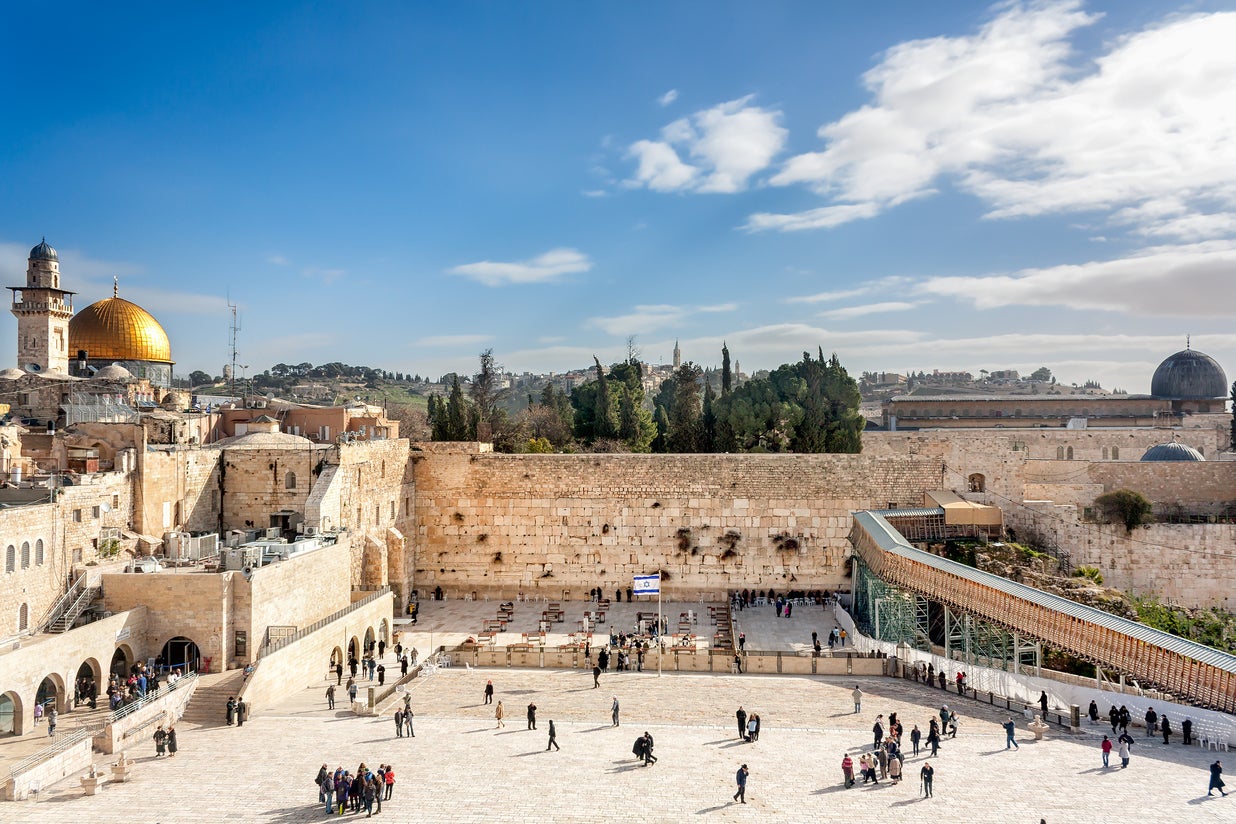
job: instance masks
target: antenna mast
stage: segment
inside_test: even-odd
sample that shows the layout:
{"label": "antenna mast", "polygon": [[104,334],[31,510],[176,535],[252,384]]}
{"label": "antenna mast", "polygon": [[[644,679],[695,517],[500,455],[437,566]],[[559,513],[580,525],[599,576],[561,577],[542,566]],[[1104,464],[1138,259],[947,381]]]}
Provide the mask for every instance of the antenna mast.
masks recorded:
{"label": "antenna mast", "polygon": [[235,398],[236,392],[235,374],[237,366],[237,334],[241,328],[238,315],[237,306],[231,303],[229,298],[228,305],[231,313],[230,336],[230,350],[231,360],[230,383],[230,392]]}

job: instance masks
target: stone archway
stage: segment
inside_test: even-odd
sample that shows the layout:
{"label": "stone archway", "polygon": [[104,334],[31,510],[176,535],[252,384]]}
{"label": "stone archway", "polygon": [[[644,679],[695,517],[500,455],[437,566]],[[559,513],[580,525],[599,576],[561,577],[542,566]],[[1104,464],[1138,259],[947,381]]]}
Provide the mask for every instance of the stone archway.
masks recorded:
{"label": "stone archway", "polygon": [[380,623],[379,628],[378,640],[386,643],[389,647],[391,644],[390,629],[388,620],[384,618]]}
{"label": "stone archway", "polygon": [[375,635],[373,627],[366,628],[366,630],[363,649],[366,654],[373,650],[376,644]]}
{"label": "stone archway", "polygon": [[105,687],[101,686],[103,675],[99,662],[94,658],[87,658],[79,667],[76,674],[74,685],[74,709],[88,702],[93,710],[97,705],[97,695]]}
{"label": "stone archway", "polygon": [[109,667],[109,673],[118,675],[123,678],[127,677],[130,669],[134,662],[133,654],[130,648],[125,644],[119,644],[113,654]]}
{"label": "stone archway", "polygon": [[13,690],[0,695],[0,736],[13,735],[19,736],[25,733],[24,706],[19,694]]}
{"label": "stone archway", "polygon": [[359,661],[361,657],[361,651],[360,640],[355,636],[353,636],[348,643],[348,661],[355,660]]}
{"label": "stone archway", "polygon": [[346,660],[342,648],[336,645],[332,651],[330,657],[330,664],[332,671],[337,664],[344,664],[346,667]]}
{"label": "stone archway", "polygon": [[58,673],[51,673],[44,678],[37,689],[35,699],[37,703],[43,705],[45,717],[53,708],[63,715],[66,710],[66,693],[63,679]]}
{"label": "stone archway", "polygon": [[974,473],[968,476],[968,484],[969,492],[974,493],[981,493],[985,492],[986,478],[982,473]]}
{"label": "stone archway", "polygon": [[164,644],[160,655],[165,666],[171,668],[180,668],[183,674],[200,671],[203,663],[198,645],[190,638],[183,636],[177,636],[170,639]]}

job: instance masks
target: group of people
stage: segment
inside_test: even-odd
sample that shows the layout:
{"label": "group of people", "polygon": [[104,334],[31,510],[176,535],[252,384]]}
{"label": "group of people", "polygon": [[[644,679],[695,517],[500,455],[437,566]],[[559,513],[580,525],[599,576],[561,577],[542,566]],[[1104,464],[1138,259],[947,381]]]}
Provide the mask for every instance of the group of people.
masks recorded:
{"label": "group of people", "polygon": [[174,757],[178,750],[178,737],[174,725],[169,724],[166,731],[161,723],[155,731],[153,738],[156,749],[156,758],[161,758],[165,756]]}
{"label": "group of people", "polygon": [[[1171,722],[1166,714],[1158,714],[1152,706],[1147,709],[1144,718],[1148,738],[1161,733],[1164,744],[1170,744],[1170,737],[1174,732]],[[1132,720],[1130,710],[1123,704],[1118,710],[1114,704],[1109,707],[1108,718],[1113,735],[1119,732],[1125,735]],[[1193,722],[1189,717],[1180,722],[1180,728],[1183,738],[1183,744],[1187,746],[1193,744]],[[1098,723],[1100,717],[1097,703],[1092,700],[1089,705],[1087,714],[1091,724]]]}
{"label": "group of people", "polygon": [[763,598],[766,604],[773,604],[778,617],[790,617],[790,613],[786,612],[785,607],[787,603],[802,602],[826,606],[832,601],[832,593],[827,590],[821,591],[817,590],[805,591],[796,590],[778,594],[775,590],[756,590],[745,589],[731,593],[730,598],[731,607],[736,610],[741,611],[758,603],[758,599]]}
{"label": "group of people", "polygon": [[239,727],[243,726],[244,722],[248,720],[249,706],[242,699],[238,699],[234,697],[229,697],[225,709],[226,725],[231,726],[234,724]]}
{"label": "group of people", "polygon": [[748,714],[741,704],[736,713],[739,738],[749,743],[753,743],[758,741],[761,724],[761,719],[759,713],[754,713]]}
{"label": "group of people", "polygon": [[395,773],[391,765],[381,764],[375,772],[362,762],[355,771],[349,771],[340,766],[332,773],[324,762],[314,781],[319,788],[319,801],[325,804],[325,811],[328,815],[333,813],[341,815],[348,810],[355,813],[365,810],[367,817],[381,812],[382,802],[391,799],[395,782]]}

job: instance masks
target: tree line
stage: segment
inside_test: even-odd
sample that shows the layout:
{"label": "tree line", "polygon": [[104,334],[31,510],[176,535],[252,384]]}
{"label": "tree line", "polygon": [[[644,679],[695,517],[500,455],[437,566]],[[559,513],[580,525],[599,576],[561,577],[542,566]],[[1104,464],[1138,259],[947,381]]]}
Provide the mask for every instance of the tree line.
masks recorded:
{"label": "tree line", "polygon": [[860,389],[834,354],[826,359],[821,348],[816,357],[805,351],[801,361],[780,366],[765,377],[750,379],[734,387],[728,348],[723,346],[719,392],[698,365],[688,362],[678,367],[651,398],[646,397],[643,365],[631,346],[625,360],[607,368],[594,356],[594,377],[567,393],[550,384],[527,398],[527,407],[512,415],[502,407],[509,391],[501,388],[492,350],[480,353],[480,368],[466,391],[456,375],[446,396],[429,396],[428,420],[433,440],[492,441],[496,450],[507,452],[609,452],[702,453],[725,452],[860,452],[864,420],[859,411]]}

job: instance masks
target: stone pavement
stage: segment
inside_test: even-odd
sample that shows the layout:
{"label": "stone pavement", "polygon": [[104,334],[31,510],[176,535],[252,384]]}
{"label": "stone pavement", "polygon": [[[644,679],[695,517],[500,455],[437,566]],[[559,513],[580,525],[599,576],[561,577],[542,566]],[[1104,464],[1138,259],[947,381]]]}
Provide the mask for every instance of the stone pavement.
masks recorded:
{"label": "stone pavement", "polygon": [[[961,718],[959,738],[944,741],[936,766],[935,798],[920,798],[918,771],[923,758],[908,757],[904,783],[842,789],[839,764],[843,753],[869,746],[875,713],[898,712],[906,726],[926,729],[928,718],[957,695],[894,679],[610,672],[594,690],[590,673],[580,670],[451,669],[412,683],[416,738],[396,739],[390,717],[360,719],[343,710],[326,711],[323,683],[315,683],[282,705],[239,728],[181,728],[181,754],[155,762],[152,751],[136,752],[136,777],[128,784],[106,786],[96,798],[83,797],[74,780],[64,781],[36,801],[0,805],[5,824],[76,820],[102,823],[218,821],[291,823],[323,820],[313,780],[319,766],[392,763],[397,775],[395,794],[381,814],[385,820],[444,822],[532,821],[545,822],[666,821],[848,821],[1015,822],[1236,821],[1236,797],[1206,799],[1207,766],[1216,754],[1137,738],[1131,768],[1102,770],[1095,728],[1075,737],[1053,730],[1046,741],[1034,742],[1019,718],[1021,750],[1004,750],[1003,714],[968,700],[955,703]],[[739,742],[733,715],[739,704],[764,719],[759,743]],[[659,764],[643,768],[631,756],[632,741],[646,729],[654,735]],[[506,706],[506,729],[496,730],[492,707],[481,703],[487,677]],[[732,803],[735,770],[744,762],[751,767],[747,806]],[[867,692],[862,714],[853,715],[850,692],[856,682]],[[561,752],[545,752],[549,719],[556,721]],[[538,704],[538,731],[525,731],[528,701]],[[620,728],[610,727],[610,703],[616,694],[622,705]],[[1236,776],[1236,756],[1232,756],[1228,775]]]}

